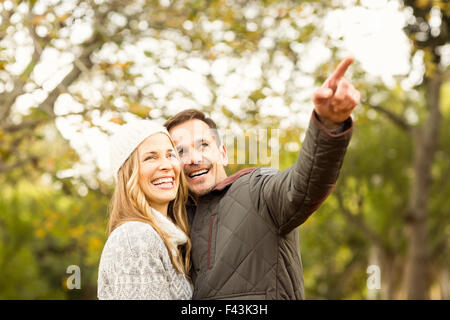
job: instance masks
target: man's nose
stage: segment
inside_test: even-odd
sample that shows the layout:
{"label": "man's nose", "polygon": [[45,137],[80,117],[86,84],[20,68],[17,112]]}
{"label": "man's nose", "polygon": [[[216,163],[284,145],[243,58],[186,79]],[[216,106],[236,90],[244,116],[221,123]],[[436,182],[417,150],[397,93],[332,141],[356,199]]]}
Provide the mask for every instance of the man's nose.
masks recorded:
{"label": "man's nose", "polygon": [[203,155],[202,157],[202,152],[195,150],[192,151],[188,153],[187,157],[183,157],[183,160],[184,164],[190,165],[194,164],[198,164],[202,163]]}

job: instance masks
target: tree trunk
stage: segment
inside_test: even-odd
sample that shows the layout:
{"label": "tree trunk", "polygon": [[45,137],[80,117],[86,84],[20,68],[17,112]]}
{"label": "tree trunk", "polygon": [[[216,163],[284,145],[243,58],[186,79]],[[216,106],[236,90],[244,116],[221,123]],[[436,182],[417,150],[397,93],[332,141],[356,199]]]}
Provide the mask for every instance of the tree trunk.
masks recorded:
{"label": "tree trunk", "polygon": [[399,299],[401,296],[400,292],[402,283],[403,265],[403,258],[399,255],[389,252],[380,252],[381,268],[381,300],[390,300]]}
{"label": "tree trunk", "polygon": [[431,167],[438,143],[441,119],[440,106],[440,89],[442,82],[440,74],[437,71],[434,76],[430,78],[425,78],[426,90],[426,102],[428,110],[428,117],[422,127],[418,128],[413,131],[414,144],[414,174],[412,187],[409,204],[408,212],[406,219],[408,246],[406,261],[406,293],[408,299],[429,299],[430,278],[429,269],[429,252],[427,240],[427,226],[429,195],[432,178]]}
{"label": "tree trunk", "polygon": [[450,300],[450,269],[447,267],[443,267],[441,270],[439,279],[441,295],[441,299],[444,300]]}

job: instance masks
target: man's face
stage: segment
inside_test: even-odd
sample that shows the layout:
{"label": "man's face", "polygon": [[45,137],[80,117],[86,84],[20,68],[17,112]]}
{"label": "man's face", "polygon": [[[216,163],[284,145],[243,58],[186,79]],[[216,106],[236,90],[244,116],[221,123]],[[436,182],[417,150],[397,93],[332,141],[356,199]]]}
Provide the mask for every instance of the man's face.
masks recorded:
{"label": "man's face", "polygon": [[218,146],[212,131],[206,123],[197,119],[193,119],[172,127],[169,132],[174,142],[182,163],[182,167],[186,176],[189,189],[194,195],[199,196],[206,194],[212,190],[216,185],[227,177],[224,167],[227,165],[227,155],[225,145]]}

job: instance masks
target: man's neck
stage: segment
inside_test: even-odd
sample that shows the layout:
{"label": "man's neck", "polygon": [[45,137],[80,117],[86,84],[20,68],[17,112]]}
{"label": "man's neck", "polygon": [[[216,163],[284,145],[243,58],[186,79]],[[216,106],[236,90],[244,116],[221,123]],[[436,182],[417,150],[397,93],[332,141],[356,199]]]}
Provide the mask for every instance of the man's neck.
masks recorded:
{"label": "man's neck", "polygon": [[218,175],[216,179],[216,185],[214,187],[216,186],[223,181],[228,177],[226,172],[224,168],[222,167],[220,171],[219,169]]}

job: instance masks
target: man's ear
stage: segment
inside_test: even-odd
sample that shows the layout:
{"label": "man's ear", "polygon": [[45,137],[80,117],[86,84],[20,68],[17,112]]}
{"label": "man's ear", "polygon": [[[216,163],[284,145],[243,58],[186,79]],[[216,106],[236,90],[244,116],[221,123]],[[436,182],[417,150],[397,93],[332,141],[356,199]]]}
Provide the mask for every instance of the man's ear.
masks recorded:
{"label": "man's ear", "polygon": [[224,144],[221,144],[219,148],[219,149],[221,156],[222,164],[224,167],[228,165],[228,159],[227,150]]}

